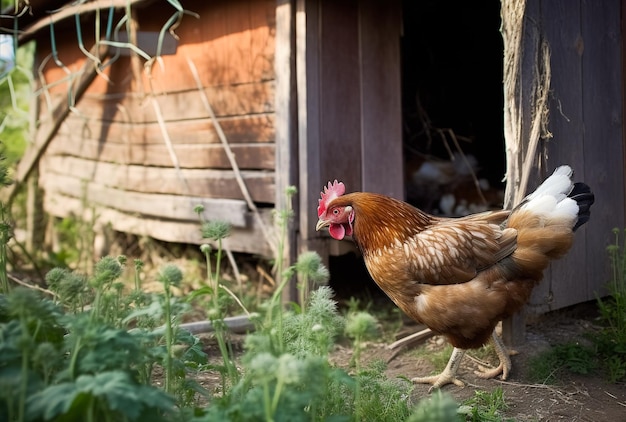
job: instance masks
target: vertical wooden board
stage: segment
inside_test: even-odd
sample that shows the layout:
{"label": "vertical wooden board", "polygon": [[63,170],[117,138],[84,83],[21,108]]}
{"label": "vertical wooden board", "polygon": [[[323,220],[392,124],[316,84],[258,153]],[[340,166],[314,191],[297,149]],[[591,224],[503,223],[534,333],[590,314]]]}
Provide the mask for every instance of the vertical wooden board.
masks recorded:
{"label": "vertical wooden board", "polygon": [[587,297],[591,299],[597,294],[604,294],[606,283],[610,278],[609,263],[606,246],[614,242],[613,228],[624,229],[624,167],[623,90],[624,78],[621,66],[624,52],[622,44],[621,22],[624,2],[617,0],[608,0],[600,3],[583,1],[581,10],[584,51],[582,58],[583,90],[584,106],[584,149],[585,167],[584,178],[592,187],[596,195],[596,203],[592,210],[592,217],[586,228],[579,234],[584,234],[587,246],[586,265],[580,269],[586,272]]}
{"label": "vertical wooden board", "polygon": [[[583,133],[581,54],[580,46],[582,35],[580,31],[581,16],[579,2],[561,0],[552,2],[542,2],[541,32],[550,49],[551,86],[551,95],[549,104],[549,129],[554,136],[547,141],[547,159],[541,173],[541,179],[546,178],[559,164],[570,164],[580,177],[584,176]],[[584,253],[585,249],[584,236],[577,236],[574,246],[568,255],[562,259],[552,263],[546,271],[544,280],[534,291],[530,302],[531,306],[530,313],[541,313],[585,300]]]}
{"label": "vertical wooden board", "polygon": [[287,205],[284,193],[286,188],[291,185],[297,185],[298,169],[298,148],[296,132],[296,115],[295,117],[297,95],[294,89],[295,72],[295,52],[293,48],[295,44],[295,37],[294,6],[289,0],[281,0],[276,6],[276,38],[275,57],[276,87],[275,93],[276,119],[276,139],[275,143],[276,183],[277,197],[275,203],[278,209],[284,209]]}
{"label": "vertical wooden board", "polygon": [[382,2],[375,0],[362,0],[359,7],[360,15],[359,35],[360,41],[361,106],[362,162],[362,190],[382,193],[400,199],[404,198],[402,129],[400,33],[401,25],[401,2],[397,0]]}
{"label": "vertical wooden board", "polygon": [[[277,210],[285,210],[292,206],[297,216],[299,208],[295,202],[297,197],[288,198],[285,193],[288,186],[297,186],[298,168],[296,125],[296,104],[297,96],[294,89],[295,73],[295,19],[295,3],[289,0],[278,0],[275,5],[275,51],[276,95],[275,99],[276,121],[276,161],[275,182],[276,195],[274,203]],[[285,259],[287,263],[295,262],[297,255],[297,222],[292,221],[288,226],[287,235],[282,257],[274,257]],[[297,294],[296,283],[292,282],[283,290],[283,300],[288,301],[297,301]],[[257,11],[254,15],[261,12]]]}
{"label": "vertical wooden board", "polygon": [[358,21],[358,0],[330,1],[322,1],[321,14],[321,44],[320,97],[320,134],[322,167],[321,172],[322,182],[337,179],[344,181],[348,192],[362,190],[361,177],[362,159],[361,138],[360,91]]}
{"label": "vertical wooden board", "polygon": [[324,242],[314,241],[322,235],[314,230],[317,219],[316,206],[323,180],[321,174],[322,163],[321,138],[321,98],[320,88],[321,72],[320,39],[321,0],[297,0],[296,7],[295,40],[296,69],[298,152],[299,182],[299,218],[298,223],[303,249],[318,250],[324,258],[327,254],[322,250]]}

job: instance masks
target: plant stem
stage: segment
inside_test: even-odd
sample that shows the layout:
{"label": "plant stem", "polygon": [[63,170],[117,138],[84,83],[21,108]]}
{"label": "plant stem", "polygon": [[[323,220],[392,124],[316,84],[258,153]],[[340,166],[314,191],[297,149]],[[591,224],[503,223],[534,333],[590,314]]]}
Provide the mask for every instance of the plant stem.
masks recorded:
{"label": "plant stem", "polygon": [[81,337],[79,336],[76,341],[73,351],[71,354],[69,369],[70,379],[75,381],[76,377],[76,368],[78,356],[81,346]]}
{"label": "plant stem", "polygon": [[284,383],[282,377],[279,377],[276,388],[275,389],[271,407],[271,412],[272,418],[275,413],[277,409],[281,394]]}
{"label": "plant stem", "polygon": [[263,386],[264,404],[265,418],[267,422],[273,421],[273,415],[270,397],[270,387],[268,382],[266,381]]}
{"label": "plant stem", "polygon": [[[27,348],[22,351],[21,374],[22,374],[20,382],[20,392],[18,414],[18,421],[23,422],[25,415],[25,411],[26,393],[28,385],[28,370],[29,354]],[[24,331],[22,336],[26,336],[27,331]]]}
{"label": "plant stem", "polygon": [[[229,381],[233,384],[237,382],[239,378],[238,372],[232,360],[232,352],[226,343],[225,335],[227,328],[224,322],[224,316],[219,301],[220,286],[219,281],[222,251],[222,239],[217,239],[218,246],[216,260],[215,273],[212,272],[209,251],[205,252],[205,256],[207,264],[207,277],[213,290],[213,294],[212,301],[215,314],[212,315],[211,320],[214,327],[214,331],[215,335]],[[226,381],[223,373],[222,375],[222,388],[224,393],[226,390]]]}
{"label": "plant stem", "polygon": [[164,310],[165,318],[165,341],[166,345],[165,368],[165,391],[172,394],[172,373],[173,369],[172,358],[172,353],[173,333],[171,317],[171,295],[168,281],[164,284],[165,296]]}
{"label": "plant stem", "polygon": [[5,220],[5,209],[4,204],[0,203],[0,272],[0,288],[3,293],[8,293],[10,289],[10,285],[8,281],[7,270],[6,266],[7,264],[7,252],[6,247],[9,240],[9,227]]}

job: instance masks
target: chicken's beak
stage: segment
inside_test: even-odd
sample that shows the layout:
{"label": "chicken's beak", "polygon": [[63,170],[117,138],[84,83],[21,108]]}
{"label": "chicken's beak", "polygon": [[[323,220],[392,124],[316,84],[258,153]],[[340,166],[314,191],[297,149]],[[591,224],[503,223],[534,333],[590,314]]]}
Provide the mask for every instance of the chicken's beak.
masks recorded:
{"label": "chicken's beak", "polygon": [[330,225],[330,223],[328,221],[321,219],[317,221],[316,227],[316,231],[318,231],[325,227],[331,226]]}

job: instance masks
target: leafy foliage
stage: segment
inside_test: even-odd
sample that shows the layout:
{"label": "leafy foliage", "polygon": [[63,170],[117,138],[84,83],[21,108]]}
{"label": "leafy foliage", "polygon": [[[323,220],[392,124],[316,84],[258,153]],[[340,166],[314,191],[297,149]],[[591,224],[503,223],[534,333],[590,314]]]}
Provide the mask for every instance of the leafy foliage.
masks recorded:
{"label": "leafy foliage", "polygon": [[578,343],[565,343],[559,344],[530,359],[529,370],[529,378],[534,381],[542,383],[551,384],[555,382],[568,372],[580,374],[589,374],[599,365],[595,357],[595,351],[592,347],[583,345]]}
{"label": "leafy foliage", "polygon": [[600,313],[600,320],[603,325],[603,329],[591,337],[596,346],[598,357],[601,361],[608,378],[612,382],[622,381],[626,379],[626,251],[623,245],[620,245],[619,230],[614,228],[615,243],[607,247],[612,269],[612,278],[607,286],[609,297],[605,300],[598,299],[598,306]]}
{"label": "leafy foliage", "polygon": [[[159,303],[162,310],[164,295],[154,295],[150,302],[142,295],[121,295],[118,286],[125,258],[105,257],[96,264],[93,277],[86,277],[64,269],[53,269],[46,277],[57,296],[57,302],[44,297],[37,291],[18,287],[0,297],[0,384],[3,388],[0,397],[0,419],[12,421],[39,420],[126,420],[130,421],[169,420],[177,413],[176,405],[183,402],[187,393],[184,388],[199,390],[187,377],[190,371],[206,363],[206,356],[202,351],[197,338],[182,330],[175,330],[172,338],[165,338],[161,324],[167,316],[164,312],[130,312],[135,307],[147,305],[147,309],[154,309],[153,303]],[[151,384],[151,372],[155,365],[165,367],[166,361],[170,363],[169,369],[173,385],[182,386],[175,395]],[[169,284],[181,278],[180,271],[167,266],[163,273]],[[137,321],[149,314],[154,323],[129,329],[125,326],[130,320]],[[179,315],[185,307],[173,306]],[[176,354],[172,352],[175,346],[182,350]]]}
{"label": "leafy foliage", "polygon": [[503,391],[501,387],[498,387],[490,392],[476,390],[474,396],[465,401],[459,409],[460,413],[465,415],[467,421],[489,421],[498,422],[503,420],[501,413],[507,408]]}
{"label": "leafy foliage", "polygon": [[438,390],[428,399],[422,400],[417,406],[413,414],[407,420],[407,422],[435,422],[460,421],[462,420],[458,414],[458,405],[454,399],[448,394]]}
{"label": "leafy foliage", "polygon": [[[306,295],[308,302],[285,309],[277,299],[281,294],[281,287],[264,307],[266,315],[255,318],[256,330],[247,336],[244,353],[238,365],[235,360],[225,323],[223,307],[225,296],[237,300],[220,282],[219,266],[212,272],[208,258],[211,253],[222,254],[219,236],[216,251],[204,244],[202,248],[208,259],[207,285],[187,300],[174,296],[172,289],[182,283],[184,275],[175,265],[165,265],[156,277],[163,287],[160,293],[145,293],[141,287],[142,262],[133,261],[134,276],[131,283],[122,282],[127,262],[126,256],[105,257],[95,263],[92,276],[60,267],[52,270],[45,277],[54,298],[45,297],[39,292],[24,288],[7,289],[0,298],[0,419],[13,422],[54,420],[125,421],[337,421],[365,420],[390,421],[454,420],[463,417],[457,404],[448,396],[438,393],[414,405],[411,401],[412,383],[403,379],[389,379],[385,374],[386,364],[378,361],[362,367],[357,356],[352,374],[331,364],[327,355],[343,334],[353,340],[355,350],[361,350],[364,341],[379,334],[377,319],[369,313],[352,310],[346,317],[339,313],[330,288],[323,285]],[[179,328],[179,321],[189,308],[189,302],[203,295],[208,296],[208,309],[224,364],[209,364],[199,338]],[[319,257],[309,253],[292,266],[286,268],[283,277],[297,276],[307,280],[301,287],[327,281],[328,274]],[[214,397],[200,386],[192,375],[198,371],[215,372],[222,377],[222,390]],[[165,376],[163,385],[154,385],[154,372],[158,369]]]}

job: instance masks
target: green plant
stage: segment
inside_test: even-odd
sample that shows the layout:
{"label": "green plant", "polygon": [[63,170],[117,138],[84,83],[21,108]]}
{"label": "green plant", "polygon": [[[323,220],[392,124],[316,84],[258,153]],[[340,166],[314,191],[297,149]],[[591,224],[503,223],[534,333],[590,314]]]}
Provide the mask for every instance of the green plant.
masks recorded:
{"label": "green plant", "polygon": [[[240,377],[234,359],[234,355],[228,339],[228,329],[224,322],[225,315],[224,308],[224,300],[232,293],[220,283],[220,274],[222,255],[222,241],[230,234],[230,224],[220,221],[203,221],[202,214],[204,210],[202,206],[197,206],[195,210],[202,222],[201,231],[204,238],[215,242],[217,246],[215,253],[216,257],[215,268],[213,272],[211,256],[212,249],[209,244],[203,244],[200,248],[205,257],[207,269],[206,279],[208,284],[190,295],[190,301],[205,294],[210,297],[209,303],[208,316],[213,326],[224,365],[218,369],[222,379],[222,391],[226,391],[228,386],[236,384]],[[243,305],[243,310],[249,314]],[[222,294],[227,291],[227,295]]]}
{"label": "green plant", "polygon": [[555,382],[568,372],[585,375],[591,373],[597,366],[597,361],[595,357],[595,350],[591,347],[576,343],[559,344],[533,357],[529,361],[529,368],[528,375],[531,380],[542,383],[551,384]]}
{"label": "green plant", "polygon": [[348,313],[345,329],[345,334],[353,340],[353,355],[351,359],[350,364],[358,368],[360,363],[360,356],[364,346],[364,342],[376,338],[379,334],[378,320],[368,312],[359,311]]}
{"label": "green plant", "polygon": [[[95,264],[91,275],[56,267],[45,276],[55,298],[49,299],[32,290],[19,288],[0,296],[0,401],[0,419],[20,422],[28,420],[147,421],[321,421],[332,420],[423,421],[458,414],[458,405],[449,397],[437,393],[413,406],[411,399],[413,384],[404,379],[390,379],[385,375],[386,365],[382,360],[363,365],[359,357],[366,339],[379,335],[377,319],[368,312],[353,311],[344,316],[339,313],[331,288],[323,285],[300,297],[303,303],[286,307],[278,298],[287,278],[298,276],[300,289],[308,289],[311,283],[325,284],[329,273],[315,253],[308,253],[283,270],[283,278],[272,298],[265,305],[263,318],[249,317],[256,322],[256,330],[246,337],[244,352],[237,365],[224,319],[227,303],[238,300],[221,282],[220,266],[211,267],[221,259],[221,241],[228,233],[220,223],[213,227],[221,233],[213,232],[216,250],[201,246],[207,260],[207,285],[190,299],[206,296],[209,316],[213,324],[223,364],[209,364],[199,339],[179,327],[179,322],[189,309],[189,301],[176,296],[173,289],[183,281],[183,273],[174,265],[166,264],[156,276],[163,286],[162,292],[143,293],[141,278],[144,263],[135,259],[132,280],[126,284],[122,279],[127,261],[125,256],[103,258]],[[342,332],[353,338],[356,355],[350,373],[329,361],[329,354]],[[213,398],[189,375],[215,370],[222,375],[222,390]],[[164,381],[161,387],[155,383],[155,373],[161,371]],[[215,261],[207,259],[214,253]]]}
{"label": "green plant", "polygon": [[614,228],[615,243],[607,247],[612,270],[612,277],[607,286],[609,297],[603,300],[598,297],[597,301],[602,329],[590,337],[597,348],[598,359],[600,359],[610,381],[615,382],[626,379],[626,251],[623,245],[620,245],[620,230]]}
{"label": "green plant", "polygon": [[498,422],[504,420],[501,414],[507,407],[505,400],[504,393],[501,387],[496,387],[493,391],[489,392],[478,390],[474,392],[474,396],[464,401],[459,409],[459,413],[465,415],[465,420],[473,422]]}
{"label": "green plant", "polygon": [[123,417],[127,420],[151,420],[165,411],[172,412],[174,400],[159,389],[146,385],[139,384],[134,375],[134,368],[148,358],[136,334],[112,327],[92,318],[88,313],[76,314],[66,314],[61,307],[32,290],[19,287],[2,297],[0,335],[3,340],[0,346],[0,383],[3,387],[0,396],[0,418],[7,421],[50,420],[60,417],[112,421]]}
{"label": "green plant", "polygon": [[[9,291],[10,286],[8,281],[7,270],[7,245],[11,237],[11,227],[8,219],[9,211],[4,203],[0,201],[0,293]],[[8,174],[8,168],[4,152],[5,148],[3,144],[0,147],[0,188],[5,187],[11,184],[11,181]]]}
{"label": "green plant", "polygon": [[436,390],[430,398],[422,399],[417,405],[411,416],[407,420],[407,422],[447,422],[460,421],[462,420],[458,413],[459,413],[459,407],[455,400],[447,393],[443,392],[440,390]]}
{"label": "green plant", "polygon": [[446,342],[440,350],[431,350],[425,346],[417,348],[411,352],[419,357],[423,358],[429,362],[433,367],[433,373],[440,373],[444,369],[447,364],[449,359],[452,352],[452,346]]}

